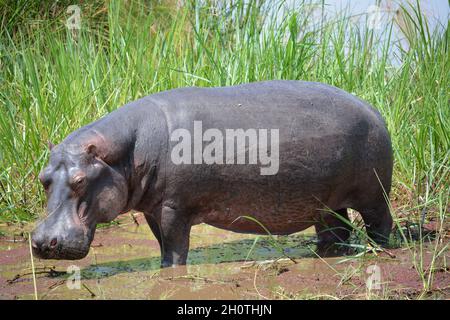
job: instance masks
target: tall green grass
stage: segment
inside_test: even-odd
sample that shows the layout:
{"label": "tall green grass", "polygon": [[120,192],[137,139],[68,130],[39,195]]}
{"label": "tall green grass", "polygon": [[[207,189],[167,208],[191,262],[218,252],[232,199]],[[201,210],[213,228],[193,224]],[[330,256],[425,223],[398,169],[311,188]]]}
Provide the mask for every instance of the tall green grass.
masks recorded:
{"label": "tall green grass", "polygon": [[[376,32],[353,22],[345,12],[332,19],[313,21],[310,3],[300,1],[294,10],[284,10],[284,1],[248,1],[235,0],[219,7],[215,1],[188,1],[180,8],[176,2],[96,1],[94,5],[81,6],[82,30],[74,33],[65,27],[66,9],[61,3],[46,10],[41,7],[28,8],[30,18],[24,21],[21,2],[3,1],[2,31],[0,35],[0,221],[18,222],[35,219],[43,210],[45,196],[36,178],[48,158],[47,141],[59,142],[72,131],[139,97],[166,89],[188,86],[222,86],[269,79],[298,79],[324,82],[340,87],[368,101],[381,111],[392,136],[395,158],[393,200],[405,205],[400,211],[410,217],[417,217],[424,207],[431,213],[439,207],[445,214],[449,203],[441,204],[449,193],[450,121],[449,94],[449,29],[438,28],[434,33],[430,32],[426,18],[417,4],[400,9],[398,23],[394,21],[382,32]],[[391,35],[400,28],[408,48],[400,48]],[[396,63],[391,57],[397,55]]]}

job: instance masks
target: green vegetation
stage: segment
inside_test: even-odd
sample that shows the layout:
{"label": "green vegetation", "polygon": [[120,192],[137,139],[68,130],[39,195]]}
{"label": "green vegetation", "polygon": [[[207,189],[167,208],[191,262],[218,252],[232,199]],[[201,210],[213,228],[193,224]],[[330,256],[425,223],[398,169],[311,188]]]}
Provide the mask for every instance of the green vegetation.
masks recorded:
{"label": "green vegetation", "polygon": [[[126,103],[148,94],[177,87],[192,86],[223,86],[269,79],[297,79],[329,83],[363,98],[379,109],[385,119],[392,138],[395,156],[394,183],[391,198],[392,211],[399,231],[405,221],[419,222],[434,220],[437,224],[436,260],[446,249],[444,222],[448,216],[450,187],[449,165],[450,151],[450,89],[449,28],[439,27],[432,33],[418,3],[400,9],[392,23],[380,33],[355,23],[345,12],[332,19],[313,21],[312,7],[308,2],[300,3],[297,10],[283,10],[283,1],[250,1],[236,0],[221,8],[212,1],[186,1],[185,5],[178,7],[176,1],[94,1],[87,5],[81,5],[81,30],[69,30],[65,25],[68,2],[35,2],[2,0],[0,4],[0,140],[0,222],[20,222],[33,220],[43,213],[45,195],[37,180],[37,175],[48,159],[47,141],[58,143],[69,133]],[[424,270],[421,243],[408,246],[427,289],[432,281],[432,270]],[[393,40],[394,29],[406,38],[400,43]]]}
{"label": "green vegetation", "polygon": [[[0,153],[0,210],[1,220],[18,222],[35,218],[44,204],[44,194],[35,177],[48,159],[47,141],[59,142],[70,132],[98,118],[125,103],[154,92],[182,86],[221,86],[268,79],[298,79],[326,82],[342,88],[367,100],[381,111],[391,132],[395,154],[395,181],[393,197],[409,203],[408,214],[415,214],[424,206],[431,207],[439,203],[440,195],[449,193],[450,126],[449,89],[450,66],[448,46],[449,29],[430,34],[426,20],[418,7],[403,8],[401,23],[395,22],[381,34],[359,27],[343,15],[336,19],[313,23],[310,6],[305,4],[296,11],[282,11],[281,6],[267,10],[267,1],[257,1],[248,6],[238,0],[231,7],[219,9],[191,2],[178,10],[170,1],[153,8],[132,1],[127,5],[111,1],[81,8],[81,30],[72,32],[65,27],[66,5],[47,9],[25,8],[30,17],[27,21],[18,20],[14,25],[14,17],[23,17],[21,11],[15,15],[10,5],[4,14],[0,48],[1,60],[0,89]],[[402,64],[396,65],[391,62],[392,53],[398,45],[391,40],[392,29],[400,26],[407,39],[408,50],[396,51]],[[22,10],[17,3],[14,10]]]}

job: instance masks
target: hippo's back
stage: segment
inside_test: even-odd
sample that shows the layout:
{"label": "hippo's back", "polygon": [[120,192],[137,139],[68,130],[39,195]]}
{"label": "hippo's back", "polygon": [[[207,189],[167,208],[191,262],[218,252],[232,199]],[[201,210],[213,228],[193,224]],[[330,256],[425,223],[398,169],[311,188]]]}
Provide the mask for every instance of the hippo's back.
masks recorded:
{"label": "hippo's back", "polygon": [[[251,215],[264,224],[270,226],[273,233],[289,233],[301,230],[313,224],[317,210],[325,206],[334,209],[357,206],[356,202],[365,201],[360,195],[363,189],[377,184],[374,169],[378,172],[381,180],[390,186],[390,177],[392,170],[392,159],[390,141],[384,122],[378,112],[365,102],[340,89],[320,83],[296,81],[267,81],[228,87],[210,88],[182,88],[159,93],[145,98],[157,105],[165,114],[169,135],[177,129],[186,129],[194,135],[194,122],[201,123],[202,133],[211,128],[222,132],[225,140],[226,131],[231,129],[256,130],[279,130],[279,168],[275,175],[261,175],[260,165],[214,164],[173,164],[169,152],[179,141],[170,141],[167,162],[167,197],[176,198],[201,213],[199,220],[219,227],[244,232],[256,232],[254,223],[234,222],[232,228],[229,224],[241,215]],[[247,151],[253,147],[248,145]]]}
{"label": "hippo's back", "polygon": [[382,131],[385,130],[385,124],[378,112],[367,103],[352,95],[342,90],[332,86],[316,82],[293,81],[287,80],[277,80],[252,83],[226,87],[200,88],[194,87],[175,89],[155,94],[148,97],[151,101],[155,101],[165,112],[170,132],[179,127],[184,127],[195,120],[202,120],[205,128],[278,128],[283,129],[290,128],[295,135],[302,138],[333,135],[337,133],[354,134],[355,126],[368,125]]}

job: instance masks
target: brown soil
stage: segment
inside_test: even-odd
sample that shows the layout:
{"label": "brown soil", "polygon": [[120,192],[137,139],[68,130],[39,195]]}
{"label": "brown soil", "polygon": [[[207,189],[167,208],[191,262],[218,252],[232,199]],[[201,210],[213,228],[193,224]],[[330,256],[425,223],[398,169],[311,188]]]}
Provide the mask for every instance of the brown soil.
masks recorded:
{"label": "brown soil", "polygon": [[[255,236],[232,233],[205,225],[194,226],[191,235],[191,248],[187,267],[159,269],[159,246],[141,215],[137,215],[138,225],[128,216],[121,217],[119,225],[97,230],[96,236],[88,256],[79,261],[34,260],[37,282],[37,290],[39,299],[345,299],[400,299],[431,298],[450,299],[450,280],[447,262],[449,255],[446,251],[433,261],[436,242],[425,242],[422,250],[417,247],[392,249],[387,252],[367,253],[354,256],[344,256],[329,258],[320,258],[315,253],[313,229],[286,237],[278,237],[278,241],[285,250],[285,256],[271,245],[265,237],[259,237],[255,246]],[[34,290],[28,241],[18,237],[15,243],[11,237],[2,237],[0,241],[0,299],[34,299]],[[71,264],[81,269],[81,289],[69,289],[67,285],[68,278],[67,269]],[[376,286],[369,290],[366,284],[370,275],[370,269],[380,271],[379,282],[375,281]]]}

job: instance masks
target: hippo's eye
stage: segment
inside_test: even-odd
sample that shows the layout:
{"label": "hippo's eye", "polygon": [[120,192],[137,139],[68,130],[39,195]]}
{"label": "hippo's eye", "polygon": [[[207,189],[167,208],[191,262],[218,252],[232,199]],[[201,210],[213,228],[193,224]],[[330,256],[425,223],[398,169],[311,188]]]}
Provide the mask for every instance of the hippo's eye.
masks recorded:
{"label": "hippo's eye", "polygon": [[84,181],[84,177],[78,177],[75,181],[75,183],[79,184],[83,182]]}
{"label": "hippo's eye", "polygon": [[85,180],[85,176],[77,176],[73,179],[72,183],[72,187],[75,189],[76,189],[82,186]]}

